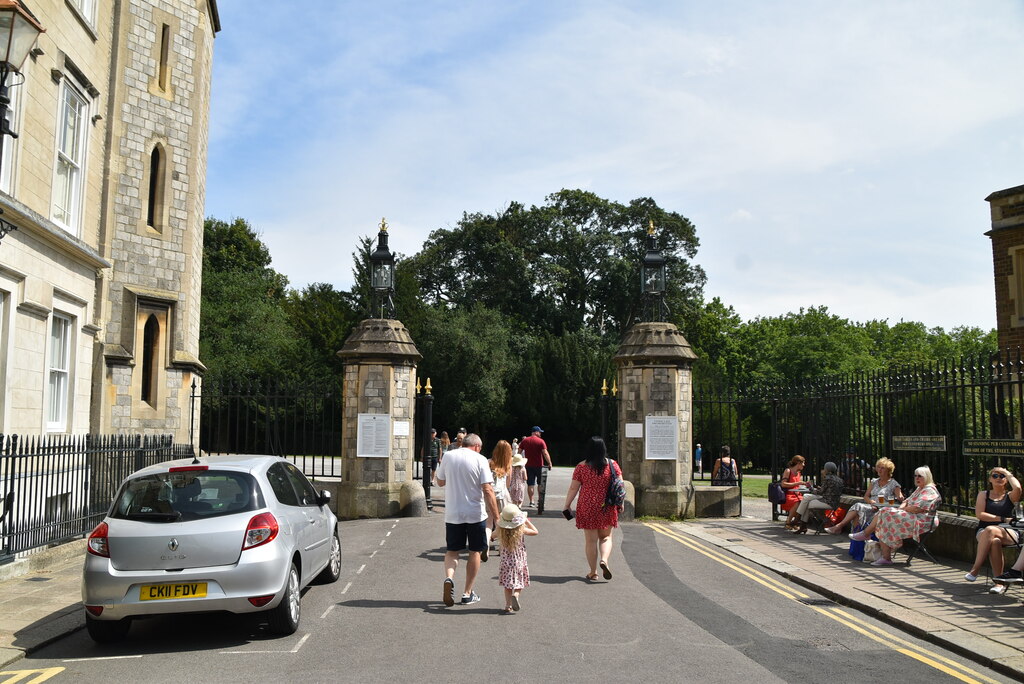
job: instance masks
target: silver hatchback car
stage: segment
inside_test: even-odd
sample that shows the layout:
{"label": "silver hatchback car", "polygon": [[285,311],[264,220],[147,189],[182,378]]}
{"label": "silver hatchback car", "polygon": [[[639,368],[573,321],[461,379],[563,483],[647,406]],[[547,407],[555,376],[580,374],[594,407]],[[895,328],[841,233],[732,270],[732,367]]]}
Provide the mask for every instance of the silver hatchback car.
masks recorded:
{"label": "silver hatchback car", "polygon": [[330,493],[316,491],[307,478],[288,460],[270,456],[215,456],[166,462],[137,471],[123,482],[108,514],[89,535],[82,589],[89,635],[99,643],[124,638],[134,617],[213,611],[237,613],[266,612],[271,631],[283,634],[296,632],[300,619],[301,590],[315,579],[332,583],[340,577],[341,549],[336,517],[329,507]]}

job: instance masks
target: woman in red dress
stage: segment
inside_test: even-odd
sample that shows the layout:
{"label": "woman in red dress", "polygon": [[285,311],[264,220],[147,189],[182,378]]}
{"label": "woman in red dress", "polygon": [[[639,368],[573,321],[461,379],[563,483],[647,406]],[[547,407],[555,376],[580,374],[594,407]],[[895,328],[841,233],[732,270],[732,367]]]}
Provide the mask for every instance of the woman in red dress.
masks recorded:
{"label": "woman in red dress", "polygon": [[612,545],[611,529],[618,526],[618,517],[621,507],[604,505],[612,470],[621,478],[621,471],[616,463],[608,459],[605,443],[601,438],[594,436],[588,444],[585,453],[586,459],[575,466],[571,484],[566,497],[563,513],[568,517],[571,504],[579,494],[576,513],[576,527],[585,531],[585,551],[590,570],[586,577],[592,581],[597,579],[598,565],[607,581],[613,577],[608,565]]}
{"label": "woman in red dress", "polygon": [[802,500],[803,496],[802,491],[804,487],[801,475],[806,460],[800,455],[795,455],[791,460],[782,475],[780,483],[786,494],[786,501],[779,506],[781,510],[788,513],[786,524],[786,529],[794,529],[799,526],[797,511],[798,505]]}

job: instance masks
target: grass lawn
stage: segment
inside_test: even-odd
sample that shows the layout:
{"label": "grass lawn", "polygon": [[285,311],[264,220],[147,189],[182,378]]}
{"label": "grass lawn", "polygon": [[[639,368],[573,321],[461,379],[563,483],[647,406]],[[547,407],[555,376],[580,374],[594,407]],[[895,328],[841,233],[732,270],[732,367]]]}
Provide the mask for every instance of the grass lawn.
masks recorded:
{"label": "grass lawn", "polygon": [[761,498],[767,498],[767,492],[770,479],[761,479],[745,478],[742,482],[742,494],[744,497]]}

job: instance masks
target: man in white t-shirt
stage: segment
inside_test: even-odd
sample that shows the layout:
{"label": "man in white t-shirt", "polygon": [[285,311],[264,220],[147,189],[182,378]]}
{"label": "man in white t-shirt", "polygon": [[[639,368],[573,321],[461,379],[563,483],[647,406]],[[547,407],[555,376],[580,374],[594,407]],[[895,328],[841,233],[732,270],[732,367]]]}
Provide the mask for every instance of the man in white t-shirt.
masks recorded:
{"label": "man in white t-shirt", "polygon": [[482,440],[475,434],[468,434],[463,441],[463,447],[447,452],[436,471],[437,484],[445,489],[446,552],[444,564],[446,577],[443,583],[443,600],[446,606],[454,606],[454,577],[462,550],[468,549],[465,590],[460,603],[467,605],[481,600],[472,589],[482,560],[486,561],[487,531],[499,514],[493,488],[493,477],[486,458],[481,454]]}

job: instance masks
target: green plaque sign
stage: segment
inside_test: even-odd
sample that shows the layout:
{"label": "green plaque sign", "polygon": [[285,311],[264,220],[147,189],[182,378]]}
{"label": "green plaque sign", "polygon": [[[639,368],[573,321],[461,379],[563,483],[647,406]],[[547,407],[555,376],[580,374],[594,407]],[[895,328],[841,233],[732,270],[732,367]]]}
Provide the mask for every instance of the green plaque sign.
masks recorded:
{"label": "green plaque sign", "polygon": [[913,451],[946,451],[946,436],[892,436],[892,446],[893,450]]}
{"label": "green plaque sign", "polygon": [[963,444],[963,455],[968,456],[990,456],[994,455],[1009,456],[1024,456],[1024,440],[1016,439],[964,439]]}

